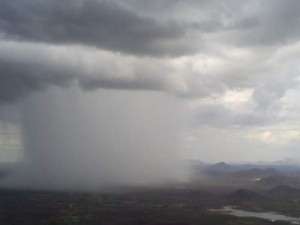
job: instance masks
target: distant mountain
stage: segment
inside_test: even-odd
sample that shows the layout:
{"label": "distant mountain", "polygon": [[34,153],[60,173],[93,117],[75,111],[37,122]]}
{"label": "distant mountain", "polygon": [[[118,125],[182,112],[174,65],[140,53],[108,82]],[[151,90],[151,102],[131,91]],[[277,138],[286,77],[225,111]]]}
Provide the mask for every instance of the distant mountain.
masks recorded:
{"label": "distant mountain", "polygon": [[257,168],[257,166],[256,165],[248,164],[242,164],[240,165],[235,165],[235,167],[239,170],[249,170]]}
{"label": "distant mountain", "polygon": [[294,165],[298,167],[299,169],[300,162],[300,158],[287,158],[274,162],[274,164],[289,165]]}
{"label": "distant mountain", "polygon": [[292,176],[278,175],[274,175],[272,176],[271,176],[264,178],[257,182],[257,184],[265,186],[271,186],[275,187],[276,186],[285,185],[293,187],[300,187],[300,177]]}
{"label": "distant mountain", "polygon": [[290,199],[294,201],[300,201],[300,190],[299,188],[295,188],[287,185],[279,185],[271,189],[266,193],[269,197],[281,199]]}
{"label": "distant mountain", "polygon": [[283,195],[285,196],[291,194],[296,194],[300,196],[300,190],[299,188],[295,188],[287,185],[279,185],[269,190],[268,193],[269,194]]}
{"label": "distant mountain", "polygon": [[260,179],[275,175],[279,175],[280,174],[279,171],[276,170],[272,168],[263,169],[255,168],[254,169],[238,171],[233,174],[235,176],[239,178],[247,178],[247,179],[251,178],[252,179],[256,179],[254,178]]}
{"label": "distant mountain", "polygon": [[[286,175],[284,176],[299,177],[300,179],[300,166],[280,164],[270,163],[258,164],[229,164],[225,162],[219,162],[215,164],[208,164],[200,161],[194,160],[190,160],[185,164],[190,165],[190,170],[195,176],[199,176],[204,175],[211,178],[218,179],[262,179],[273,176]],[[281,184],[286,184],[279,182],[274,182],[273,186]]]}
{"label": "distant mountain", "polygon": [[253,201],[261,200],[266,198],[266,197],[262,195],[252,191],[244,189],[239,189],[231,193],[227,196],[227,199],[233,202]]}
{"label": "distant mountain", "polygon": [[251,180],[255,179],[259,180],[268,177],[276,175],[280,175],[280,172],[272,168],[268,168],[262,169],[260,168],[242,169],[247,167],[242,167],[239,165],[230,165],[223,162],[221,162],[214,165],[208,167],[204,170],[204,174],[212,178],[219,179],[231,179],[229,180],[244,179]]}
{"label": "distant mountain", "polygon": [[218,163],[208,167],[207,169],[206,167],[206,171],[211,171],[223,173],[226,173],[235,171],[235,170],[234,166],[232,166],[228,164],[227,164],[224,162],[220,162]]}

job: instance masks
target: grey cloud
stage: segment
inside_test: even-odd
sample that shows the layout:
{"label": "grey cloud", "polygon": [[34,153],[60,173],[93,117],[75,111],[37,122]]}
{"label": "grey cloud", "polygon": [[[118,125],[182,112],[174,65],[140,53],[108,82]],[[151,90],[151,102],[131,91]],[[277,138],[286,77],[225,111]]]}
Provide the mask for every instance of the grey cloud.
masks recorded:
{"label": "grey cloud", "polygon": [[[259,76],[263,73],[271,73],[270,67],[278,67],[273,63],[268,67],[266,61],[272,57],[272,53],[256,52],[252,51],[249,57],[245,55],[231,57],[228,52],[218,55],[218,51],[228,51],[215,49],[214,45],[219,41],[218,46],[224,46],[224,40],[220,40],[225,32],[234,41],[239,38],[246,43],[252,37],[247,34],[259,28],[263,34],[273,36],[271,30],[262,28],[266,25],[276,29],[272,21],[280,20],[284,24],[296,24],[298,16],[291,4],[285,1],[264,2],[260,1],[212,1],[172,1],[167,0],[151,1],[140,1],[130,0],[118,1],[86,0],[67,0],[63,2],[56,0],[43,1],[27,0],[3,0],[0,9],[0,31],[8,39],[14,39],[14,44],[8,44],[2,41],[0,48],[0,101],[13,101],[35,90],[42,90],[51,85],[67,86],[77,82],[82,89],[91,90],[98,88],[168,91],[184,97],[200,97],[223,93],[228,89],[237,88],[254,88],[254,99],[258,104],[267,105],[266,101],[275,101],[283,95],[294,84],[292,79],[277,82],[270,76],[270,81],[264,79],[265,75]],[[178,68],[175,64],[168,64],[170,59],[156,57],[153,55],[178,54],[199,52],[199,46],[208,48],[203,53],[204,57],[212,58],[213,63],[197,71],[193,71],[193,66],[198,62],[198,58],[191,58],[191,68],[185,67]],[[87,51],[95,52],[94,48],[78,50],[78,45],[90,45],[111,51],[99,58],[96,54],[86,54]],[[189,17],[186,12],[187,8],[195,8],[200,14]],[[170,3],[169,17],[165,18],[158,10],[166,10]],[[217,36],[217,40],[209,35],[201,35],[210,32]],[[152,55],[148,58],[133,54]],[[214,63],[215,53],[217,57],[217,64]],[[130,62],[130,57],[134,57],[134,62]],[[186,35],[193,36],[190,40]],[[288,14],[288,18],[281,18]],[[291,36],[296,37],[292,31]],[[35,42],[48,42],[43,44]],[[108,54],[118,55],[113,57]]]}
{"label": "grey cloud", "polygon": [[[245,12],[246,15],[243,20],[238,21],[236,25],[236,29],[224,34],[223,38],[227,36],[226,40],[237,45],[247,47],[251,47],[282,46],[293,42],[297,42],[300,36],[300,33],[298,28],[300,21],[300,17],[298,10],[300,2],[296,0],[287,1],[281,0],[270,0],[262,1],[259,0],[253,1],[249,5],[253,7],[253,11],[251,13]],[[249,29],[244,29],[247,25]]]}
{"label": "grey cloud", "polygon": [[77,85],[86,90],[93,90],[98,88],[115,89],[144,90],[166,91],[177,92],[176,84],[172,84],[175,77],[171,77],[172,69],[166,62],[161,62],[155,59],[138,59],[134,57],[129,57],[109,52],[80,48],[76,48],[54,47],[50,45],[12,42],[0,42],[0,103],[9,102],[13,102],[25,96],[34,91],[44,90],[51,85],[66,87],[66,86]]}
{"label": "grey cloud", "polygon": [[210,38],[226,44],[241,45],[245,47],[282,45],[292,41],[298,40],[300,33],[297,28],[300,20],[297,10],[300,3],[294,0],[288,1],[279,0],[273,1],[238,1],[234,0],[220,1],[164,1],[160,0],[154,1],[140,1],[130,0],[116,1],[94,0],[67,0],[63,2],[56,0],[41,1],[31,0],[5,0],[1,2],[0,15],[0,31],[4,37],[9,39],[44,42],[56,44],[76,44],[87,45],[119,52],[143,55],[180,55],[196,53],[210,44]]}
{"label": "grey cloud", "polygon": [[[0,29],[6,38],[13,38],[16,40],[25,40],[45,42],[59,44],[70,44],[74,43],[95,46],[101,48],[110,50],[138,54],[151,54],[155,55],[166,54],[179,54],[187,51],[189,52],[194,50],[186,43],[180,42],[180,38],[184,38],[186,28],[175,23],[164,24],[150,17],[144,16],[115,1],[90,0],[86,1],[78,0],[67,0],[63,2],[56,0],[41,1],[27,0],[6,0],[1,2],[0,17]],[[175,44],[170,44],[173,40]]]}
{"label": "grey cloud", "polygon": [[68,83],[69,79],[65,76],[62,77],[54,76],[51,74],[41,76],[37,76],[38,73],[44,73],[43,69],[32,68],[28,65],[17,68],[15,64],[6,64],[0,63],[0,73],[6,75],[2,75],[0,86],[0,102],[10,102],[15,101],[21,97],[25,96],[33,91],[45,89],[49,84],[55,85],[59,85],[61,86]]}
{"label": "grey cloud", "polygon": [[79,83],[80,87],[84,90],[94,90],[100,88],[110,89],[139,90],[153,90],[160,91],[164,89],[164,85],[160,82],[159,81],[138,79],[135,80],[125,79],[112,80],[100,78],[92,78],[86,77],[88,78],[81,78],[79,79]]}
{"label": "grey cloud", "polygon": [[[287,1],[283,0],[256,0],[252,1],[238,0],[232,0],[220,1],[216,0],[210,1],[194,1],[196,0],[180,1],[165,0],[157,1],[141,1],[138,3],[134,0],[132,1],[139,6],[138,9],[143,11],[150,7],[151,12],[166,10],[170,11],[168,18],[175,20],[192,21],[194,30],[201,33],[210,33],[215,36],[220,42],[228,44],[230,43],[236,46],[251,47],[281,46],[298,40],[300,35],[298,27],[300,20],[298,10],[300,2],[296,0]],[[196,15],[193,16],[184,14],[187,11]]]}
{"label": "grey cloud", "polygon": [[297,88],[299,84],[299,80],[296,79],[298,74],[292,74],[282,75],[272,74],[274,75],[270,75],[269,79],[265,80],[266,81],[261,81],[261,84],[256,86],[253,93],[253,100],[257,103],[258,109],[268,110],[268,109],[272,108],[276,107],[278,111],[278,104],[280,99],[284,97],[288,90],[291,90]]}
{"label": "grey cloud", "polygon": [[0,103],[11,102],[15,101],[33,91],[39,90],[43,90],[50,85],[55,85],[64,86],[68,84],[71,80],[71,76],[68,71],[53,67],[49,64],[38,63],[35,57],[29,58],[25,61],[15,58],[12,61],[0,53],[0,80],[1,78],[0,87]]}
{"label": "grey cloud", "polygon": [[238,128],[247,127],[264,126],[275,123],[282,122],[284,118],[280,117],[276,112],[267,112],[269,113],[263,112],[238,112],[225,107],[222,105],[213,104],[213,105],[209,104],[205,104],[195,109],[194,116],[195,123],[199,126],[210,126],[222,128]]}

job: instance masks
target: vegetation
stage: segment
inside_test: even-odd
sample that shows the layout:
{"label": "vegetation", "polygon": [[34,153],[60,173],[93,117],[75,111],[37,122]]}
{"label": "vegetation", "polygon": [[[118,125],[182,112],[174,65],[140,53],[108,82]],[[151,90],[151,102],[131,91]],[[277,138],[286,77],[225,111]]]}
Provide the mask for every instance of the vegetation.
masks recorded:
{"label": "vegetation", "polygon": [[[187,183],[174,183],[168,187],[156,188],[123,189],[112,193],[85,193],[42,191],[10,190],[0,189],[0,225],[7,225],[270,225],[290,224],[282,221],[273,222],[255,218],[244,218],[227,215],[211,210],[221,208],[225,206],[232,205],[244,210],[261,212],[266,211],[271,211],[300,218],[300,176],[293,174],[279,174],[282,172],[272,169],[258,169],[252,168],[239,170],[223,163],[221,163],[202,171],[202,176],[197,172],[193,180]],[[261,183],[256,177],[267,178]],[[274,173],[277,177],[274,183]]]}
{"label": "vegetation", "polygon": [[[155,189],[151,190],[148,189],[129,192],[105,194],[85,193],[49,192],[19,191],[4,190],[0,191],[0,225],[16,225],[20,224],[25,225],[86,225],[154,225],[191,225],[195,224],[208,225],[220,224],[225,225],[257,225],[280,224],[288,224],[283,222],[278,222],[274,223],[264,220],[252,218],[240,218],[228,215],[213,213],[208,209],[220,207],[230,202],[230,195],[226,195],[215,193],[213,194],[198,190],[184,189],[165,189],[159,190]],[[258,205],[263,209],[270,209],[272,204],[264,204],[268,201],[257,202],[257,196],[251,192],[250,198],[253,195],[256,202],[252,202],[252,205]],[[279,210],[284,209],[288,206],[288,201],[284,202],[277,201],[276,204]],[[247,198],[247,201],[241,202],[240,206],[250,208],[252,199]],[[300,204],[295,203],[286,209],[294,208],[294,212],[299,213]],[[240,190],[236,193],[246,193]],[[234,198],[238,197],[234,194]]]}

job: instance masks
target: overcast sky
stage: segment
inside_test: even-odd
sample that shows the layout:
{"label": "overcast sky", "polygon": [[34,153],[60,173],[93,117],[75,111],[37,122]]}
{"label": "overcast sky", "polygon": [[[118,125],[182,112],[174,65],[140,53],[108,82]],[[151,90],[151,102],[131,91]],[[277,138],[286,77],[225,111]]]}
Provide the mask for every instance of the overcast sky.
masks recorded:
{"label": "overcast sky", "polygon": [[1,153],[2,161],[15,159],[17,154],[10,155],[7,147],[14,149],[21,144],[19,125],[21,118],[20,108],[26,98],[44,91],[52,86],[66,87],[78,85],[84,92],[99,89],[109,89],[113,91],[126,90],[138,95],[143,91],[162,92],[172,96],[184,106],[185,128],[181,133],[182,143],[181,151],[182,157],[210,161],[273,161],[288,158],[300,157],[300,105],[299,101],[300,49],[300,1],[296,0],[120,0],[43,0],[0,0],[0,103],[1,137],[2,143],[9,133],[12,144],[2,144]]}

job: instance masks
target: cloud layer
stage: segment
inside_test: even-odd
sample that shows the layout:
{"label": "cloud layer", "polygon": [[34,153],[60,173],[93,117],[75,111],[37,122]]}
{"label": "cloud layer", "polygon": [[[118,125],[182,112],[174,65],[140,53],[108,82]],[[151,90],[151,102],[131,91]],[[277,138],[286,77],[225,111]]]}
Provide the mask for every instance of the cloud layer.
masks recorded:
{"label": "cloud layer", "polygon": [[[14,100],[35,89],[42,89],[48,85],[65,85],[76,78],[83,87],[90,88],[140,89],[170,91],[186,96],[203,95],[211,95],[215,92],[223,92],[227,89],[262,86],[266,86],[263,82],[273,81],[272,73],[282,66],[278,65],[278,61],[273,62],[275,53],[282,49],[297,43],[299,35],[295,27],[300,18],[295,10],[297,1],[216,1],[145,1],[141,2],[132,0],[125,1],[79,0],[74,1],[68,0],[62,4],[57,0],[40,1],[28,0],[2,1],[0,16],[0,31],[2,39],[0,44],[1,84],[0,99],[4,101]],[[277,87],[273,98],[282,96],[289,87],[294,77],[290,73],[283,82],[285,87]],[[271,101],[272,96],[257,90],[254,95],[256,102]],[[15,89],[7,90],[8,85]]]}
{"label": "cloud layer", "polygon": [[39,1],[35,0],[3,0],[0,6],[0,103],[14,103],[23,99],[36,91],[43,91],[51,86],[59,86],[63,87],[78,86],[84,90],[107,89],[117,89],[139,91],[157,91],[170,93],[185,101],[191,114],[192,128],[197,130],[189,131],[194,138],[202,127],[214,128],[222,130],[238,129],[245,138],[261,130],[262,136],[255,136],[257,141],[266,141],[265,132],[274,132],[275,127],[293,132],[299,129],[295,96],[299,96],[298,89],[299,85],[300,33],[298,27],[300,16],[297,10],[300,2],[296,0],[256,0],[252,1],[240,0],[213,1],[179,0],[123,0],[119,1],[89,0],[67,0],[63,3],[58,0]]}

